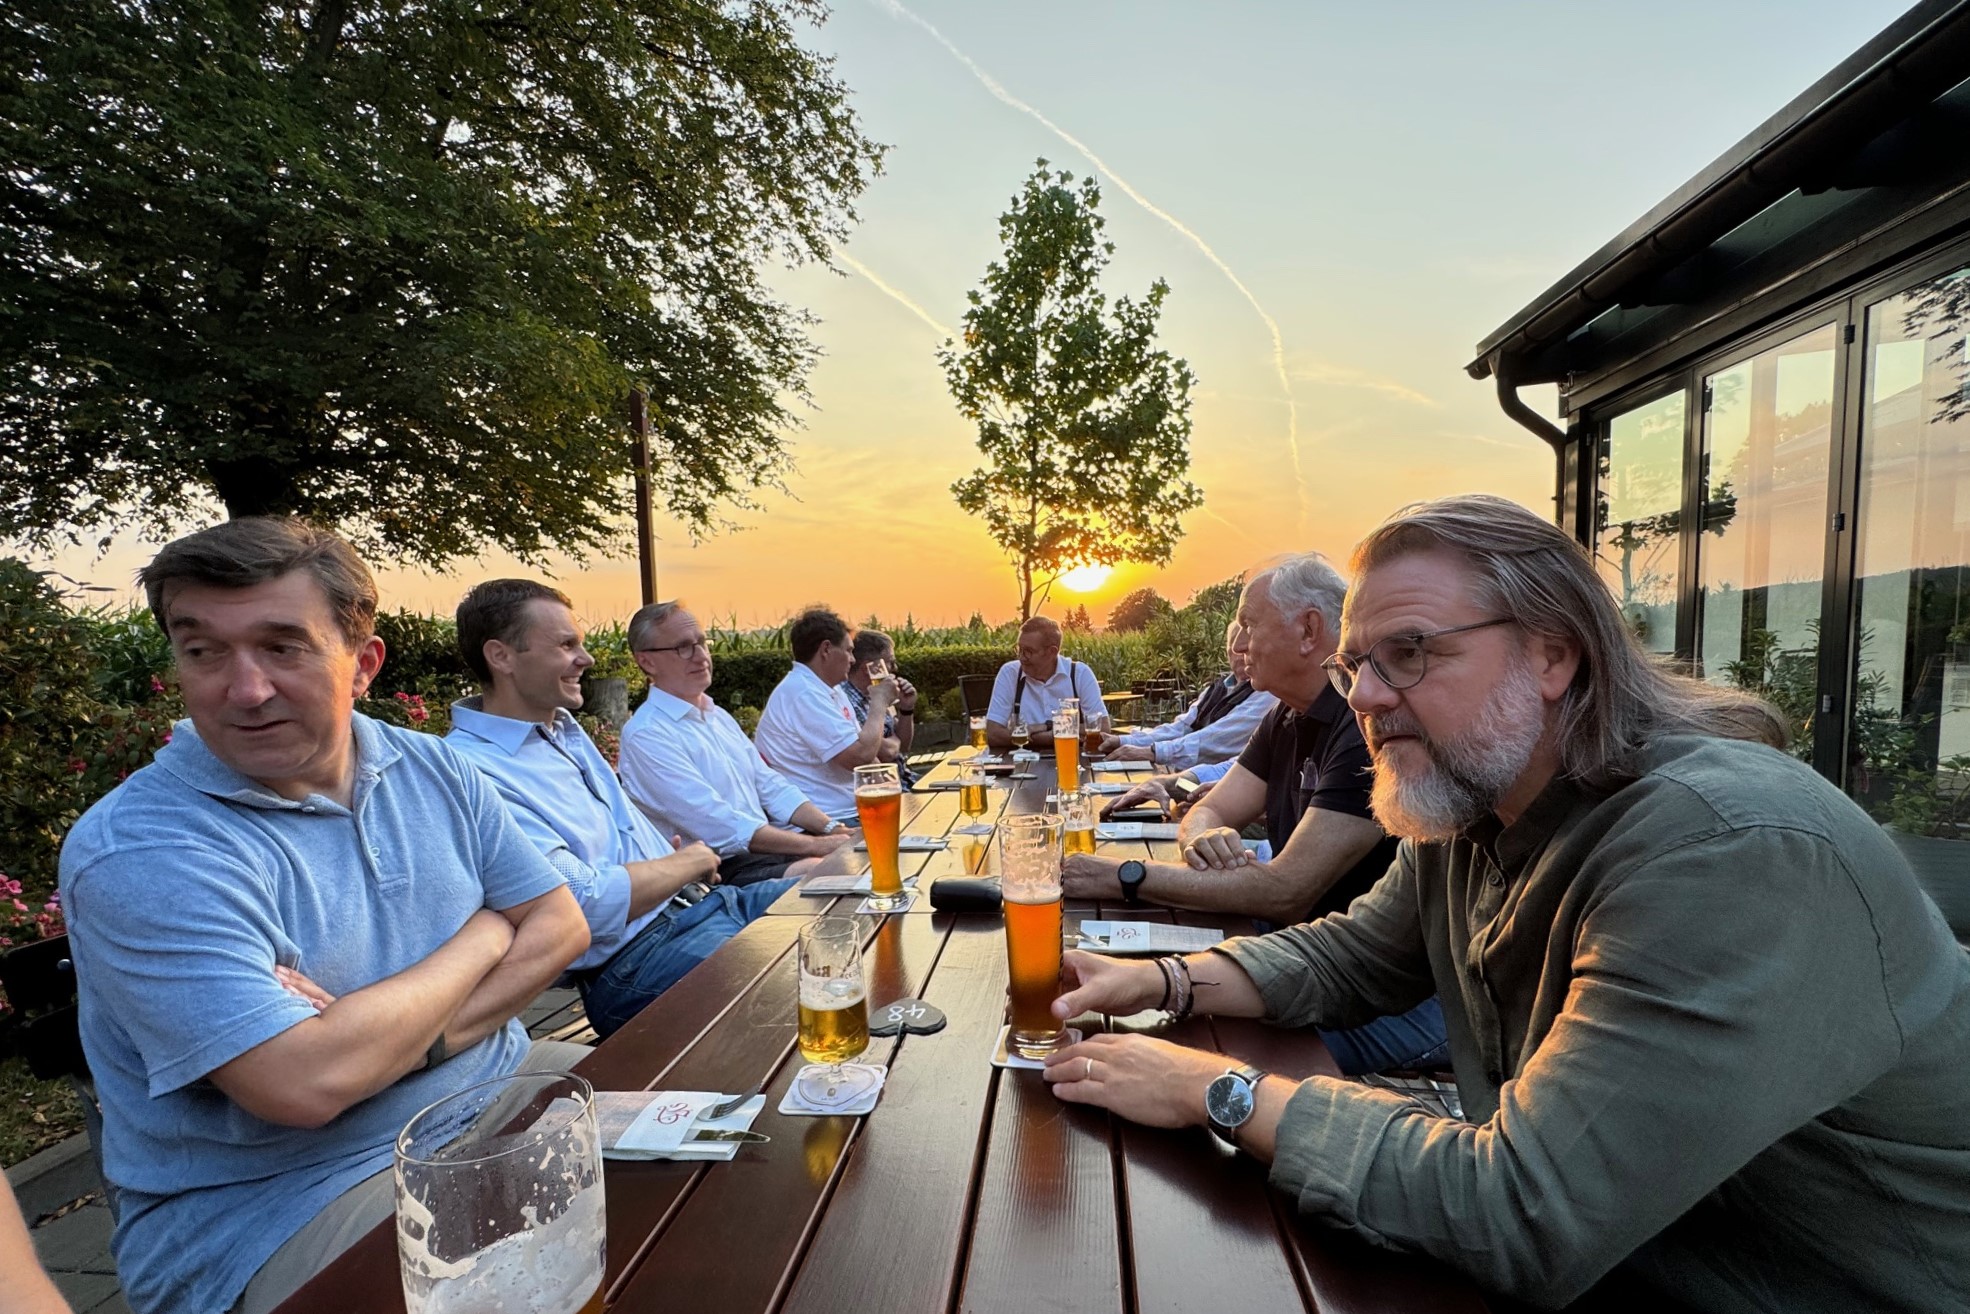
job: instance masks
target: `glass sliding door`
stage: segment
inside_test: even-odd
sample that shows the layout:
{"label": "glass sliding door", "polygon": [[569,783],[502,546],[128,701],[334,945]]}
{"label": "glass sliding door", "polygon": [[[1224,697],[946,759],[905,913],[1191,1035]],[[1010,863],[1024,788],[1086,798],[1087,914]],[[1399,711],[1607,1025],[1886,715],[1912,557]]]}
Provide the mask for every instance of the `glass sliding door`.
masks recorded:
{"label": "glass sliding door", "polygon": [[1970,935],[1970,267],[1868,306],[1866,314],[1866,391],[1860,431],[1854,637],[1846,782],[1850,793],[1891,830],[1962,938]]}
{"label": "glass sliding door", "polygon": [[1757,692],[1779,708],[1792,726],[1794,755],[1812,761],[1811,735],[1818,699],[1819,632],[1827,535],[1838,325],[1828,324],[1706,377],[1704,389],[1702,526],[1697,538],[1699,586],[1695,657],[1705,679]]}
{"label": "glass sliding door", "polygon": [[1681,390],[1611,417],[1600,447],[1596,492],[1594,552],[1598,571],[1616,597],[1630,625],[1648,650],[1668,654],[1676,651],[1684,473],[1686,393]]}

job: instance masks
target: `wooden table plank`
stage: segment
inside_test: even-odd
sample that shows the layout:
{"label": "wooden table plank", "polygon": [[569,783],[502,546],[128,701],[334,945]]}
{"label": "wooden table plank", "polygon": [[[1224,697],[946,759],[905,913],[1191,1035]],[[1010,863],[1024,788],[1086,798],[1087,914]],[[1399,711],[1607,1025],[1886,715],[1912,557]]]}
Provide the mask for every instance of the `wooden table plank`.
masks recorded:
{"label": "wooden table plank", "polygon": [[[789,1282],[792,1268],[822,1208],[842,1154],[860,1132],[861,1118],[782,1115],[777,1106],[802,1064],[792,1045],[796,1026],[792,975],[788,975],[782,1001],[764,1000],[744,1037],[716,1036],[684,1055],[669,1075],[676,1088],[737,1089],[731,1084],[700,1085],[732,1071],[731,1046],[757,1050],[762,1043],[776,1055],[766,1106],[752,1128],[774,1138],[772,1146],[746,1147],[731,1163],[697,1166],[695,1188],[663,1223],[635,1274],[611,1296],[612,1307],[627,1314],[660,1311],[676,1314],[697,1310],[734,1314],[772,1309]],[[872,1007],[923,990],[949,927],[948,918],[888,917],[867,951],[866,968]],[[899,1044],[878,1039],[870,1052],[884,1062],[891,1059]]]}
{"label": "wooden table plank", "polygon": [[[1113,1133],[1108,1113],[1092,1106],[1064,1104],[1052,1096],[1038,1071],[999,1069],[959,1306],[966,1314],[1029,1314],[1035,1310],[1059,1310],[1087,1314],[1126,1309],[1124,1282],[1128,1261],[1127,1237],[1119,1219]],[[1076,1020],[1084,1031],[1099,1029],[1099,1018]]]}
{"label": "wooden table plank", "polygon": [[937,1035],[908,1038],[903,1044],[880,1102],[857,1139],[781,1314],[873,1314],[877,1311],[944,1311],[957,1288],[968,1210],[983,1150],[979,1131],[998,1076],[987,1060],[1003,1017],[1006,977],[1002,926],[996,917],[957,917],[924,997],[947,1013],[950,1025]]}
{"label": "wooden table plank", "polygon": [[[1267,1196],[1265,1165],[1222,1146],[1203,1129],[1159,1130],[1117,1120],[1135,1279],[1134,1308],[1140,1314],[1180,1314],[1210,1308],[1277,1311],[1312,1308]],[[1175,1043],[1208,1050],[1217,1047],[1209,1020],[1199,1016],[1173,1023],[1162,1011],[1109,1020],[1113,1030],[1152,1034]],[[1129,910],[1141,920],[1176,921],[1167,910]]]}

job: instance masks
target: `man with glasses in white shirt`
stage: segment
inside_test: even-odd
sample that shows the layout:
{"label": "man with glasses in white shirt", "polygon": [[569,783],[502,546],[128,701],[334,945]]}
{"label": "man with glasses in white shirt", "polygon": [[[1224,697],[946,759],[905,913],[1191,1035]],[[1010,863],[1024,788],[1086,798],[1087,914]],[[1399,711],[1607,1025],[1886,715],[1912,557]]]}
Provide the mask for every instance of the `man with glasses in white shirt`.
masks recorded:
{"label": "man with glasses in white shirt", "polygon": [[1052,746],[1051,716],[1067,698],[1078,699],[1084,725],[1103,723],[1108,714],[1093,670],[1084,663],[1061,656],[1062,630],[1053,619],[1035,615],[1022,624],[1016,641],[1017,660],[1005,663],[996,675],[987,713],[987,743],[992,752],[1004,752],[1013,746],[1011,726],[1023,722],[1029,730],[1028,742],[1037,749]]}
{"label": "man with glasses in white shirt", "polygon": [[811,607],[796,617],[788,628],[794,664],[770,696],[755,731],[754,742],[765,761],[799,787],[808,798],[831,817],[845,822],[856,816],[853,768],[896,758],[897,740],[885,736],[884,725],[900,694],[896,680],[875,681],[868,692],[869,715],[860,722],[839,688],[856,664],[846,623],[829,608]]}
{"label": "man with glasses in white shirt", "polygon": [[854,833],[810,802],[800,789],[769,766],[736,721],[708,695],[714,664],[703,627],[678,601],[643,606],[630,620],[627,637],[637,664],[650,681],[650,695],[631,716],[622,733],[618,769],[631,800],[664,830],[707,844],[720,855],[719,877],[731,885],[806,873],[819,859],[852,842]]}

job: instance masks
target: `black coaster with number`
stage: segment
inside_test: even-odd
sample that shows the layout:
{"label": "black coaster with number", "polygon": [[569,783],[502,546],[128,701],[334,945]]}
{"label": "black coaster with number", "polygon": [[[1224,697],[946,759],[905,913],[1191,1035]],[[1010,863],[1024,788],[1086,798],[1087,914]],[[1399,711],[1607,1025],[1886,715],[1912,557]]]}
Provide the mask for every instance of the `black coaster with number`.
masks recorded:
{"label": "black coaster with number", "polygon": [[872,1036],[888,1037],[899,1033],[916,1034],[931,1034],[943,1030],[947,1023],[947,1018],[943,1011],[935,1006],[918,999],[901,999],[871,1010],[869,1020],[869,1031]]}

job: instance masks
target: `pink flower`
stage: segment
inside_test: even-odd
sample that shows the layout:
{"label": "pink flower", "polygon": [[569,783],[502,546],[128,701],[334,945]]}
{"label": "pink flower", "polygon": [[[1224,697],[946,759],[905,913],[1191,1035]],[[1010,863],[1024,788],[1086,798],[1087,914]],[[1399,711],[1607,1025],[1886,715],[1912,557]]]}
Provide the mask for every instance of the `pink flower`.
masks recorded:
{"label": "pink flower", "polygon": [[154,674],[150,679],[150,687],[153,693],[163,693],[166,687],[162,681]]}

